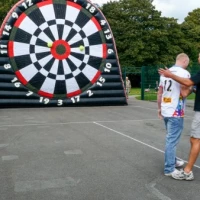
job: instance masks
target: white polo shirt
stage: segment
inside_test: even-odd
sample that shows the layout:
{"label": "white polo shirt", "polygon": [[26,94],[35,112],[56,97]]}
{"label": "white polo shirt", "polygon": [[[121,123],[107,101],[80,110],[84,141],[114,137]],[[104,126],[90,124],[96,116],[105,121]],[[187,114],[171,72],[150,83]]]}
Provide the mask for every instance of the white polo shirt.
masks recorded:
{"label": "white polo shirt", "polygon": [[[181,87],[179,83],[170,78],[167,78],[163,76],[161,76],[159,86],[163,88],[163,91],[161,105],[161,112],[162,116],[167,117],[184,117],[186,99],[183,99],[180,93],[181,89]],[[174,74],[178,76],[186,78],[190,78],[190,73],[186,70],[179,66],[175,66],[177,65],[173,66],[169,69],[169,70]]]}

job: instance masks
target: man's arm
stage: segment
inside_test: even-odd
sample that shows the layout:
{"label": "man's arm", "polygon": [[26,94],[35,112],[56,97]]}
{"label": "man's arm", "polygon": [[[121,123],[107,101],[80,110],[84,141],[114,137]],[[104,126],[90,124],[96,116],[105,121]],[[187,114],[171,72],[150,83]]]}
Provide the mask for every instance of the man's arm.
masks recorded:
{"label": "man's arm", "polygon": [[192,87],[187,87],[183,85],[181,85],[181,95],[184,99],[185,98],[190,95],[193,91],[193,87],[191,86]]}
{"label": "man's arm", "polygon": [[161,67],[158,71],[160,75],[164,75],[163,76],[171,78],[179,83],[188,87],[189,87],[194,85],[193,81],[190,80],[192,79],[187,78],[183,78],[176,75],[172,73],[171,72],[168,68],[162,69]]}
{"label": "man's arm", "polygon": [[161,120],[162,119],[161,110],[161,103],[162,99],[163,87],[159,86],[158,92],[157,93],[157,97],[158,111],[158,116]]}

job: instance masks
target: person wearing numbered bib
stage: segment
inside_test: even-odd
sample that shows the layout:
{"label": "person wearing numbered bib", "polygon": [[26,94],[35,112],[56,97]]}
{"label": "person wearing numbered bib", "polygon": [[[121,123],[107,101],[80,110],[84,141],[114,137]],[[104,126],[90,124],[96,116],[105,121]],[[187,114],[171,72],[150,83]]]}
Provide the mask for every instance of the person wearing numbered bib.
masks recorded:
{"label": "person wearing numbered bib", "polygon": [[[190,140],[190,142],[191,146],[189,155],[188,162],[185,167],[176,173],[172,174],[172,178],[180,180],[185,180],[189,181],[194,179],[194,175],[193,174],[192,169],[199,155],[200,151],[200,71],[198,72],[190,78],[184,78],[180,76],[177,74],[172,73],[171,70],[167,69],[159,69],[158,71],[160,75],[170,78],[176,81],[181,84],[185,85],[186,87],[190,87],[190,92],[194,92],[195,94],[194,110],[195,112],[191,127]],[[200,54],[199,52],[198,62],[200,65]]]}
{"label": "person wearing numbered bib", "polygon": [[[172,79],[161,76],[159,86],[157,97],[158,105],[158,114],[159,118],[164,120],[166,130],[165,153],[164,174],[167,176],[172,176],[172,174],[178,173],[177,167],[180,167],[184,165],[184,162],[176,158],[176,147],[179,142],[183,128],[185,109],[186,96],[189,94],[189,88],[180,84]],[[171,73],[175,74],[181,77],[190,78],[190,73],[186,69],[189,63],[189,57],[184,53],[180,53],[182,54],[177,55],[175,65],[170,68]]]}

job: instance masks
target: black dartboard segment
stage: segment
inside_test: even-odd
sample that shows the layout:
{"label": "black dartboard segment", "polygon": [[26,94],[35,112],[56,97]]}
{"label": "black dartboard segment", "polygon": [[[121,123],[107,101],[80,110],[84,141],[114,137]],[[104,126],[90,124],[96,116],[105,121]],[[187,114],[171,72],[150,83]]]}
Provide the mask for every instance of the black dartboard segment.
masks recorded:
{"label": "black dartboard segment", "polygon": [[[35,104],[35,97],[39,97],[39,104],[46,100],[46,104],[51,105],[60,104],[64,106],[76,103],[79,104],[91,104],[92,99],[94,104],[110,104],[111,99],[105,100],[111,97],[117,98],[115,92],[118,94],[121,89],[119,104],[127,104],[121,74],[119,63],[113,36],[107,21],[99,9],[90,2],[83,0],[24,0],[17,3],[8,14],[1,27],[0,54],[0,73],[5,74],[13,73],[15,75],[8,85],[5,86],[5,77],[1,83],[4,93],[2,98],[0,90],[0,100],[5,97],[5,89],[13,90],[13,86],[19,92],[19,96],[22,97],[21,91],[27,90],[25,97],[27,104]],[[114,75],[119,75],[118,82],[112,82]],[[34,102],[29,103],[30,97],[34,97]],[[98,90],[101,91],[107,90],[99,95]],[[108,95],[109,88],[113,89]],[[7,96],[10,91],[6,91]],[[116,104],[117,100],[112,101]]]}

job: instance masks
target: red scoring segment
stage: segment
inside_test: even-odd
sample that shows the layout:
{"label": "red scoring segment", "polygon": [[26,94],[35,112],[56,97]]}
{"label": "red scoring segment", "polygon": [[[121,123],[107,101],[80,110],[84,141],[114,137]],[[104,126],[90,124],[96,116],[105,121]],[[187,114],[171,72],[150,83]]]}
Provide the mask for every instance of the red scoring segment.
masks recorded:
{"label": "red scoring segment", "polygon": [[68,56],[69,56],[71,52],[71,48],[69,44],[67,44],[69,43],[63,40],[58,40],[54,42],[52,47],[51,48],[51,52],[54,57],[55,58],[61,60],[68,58]]}

